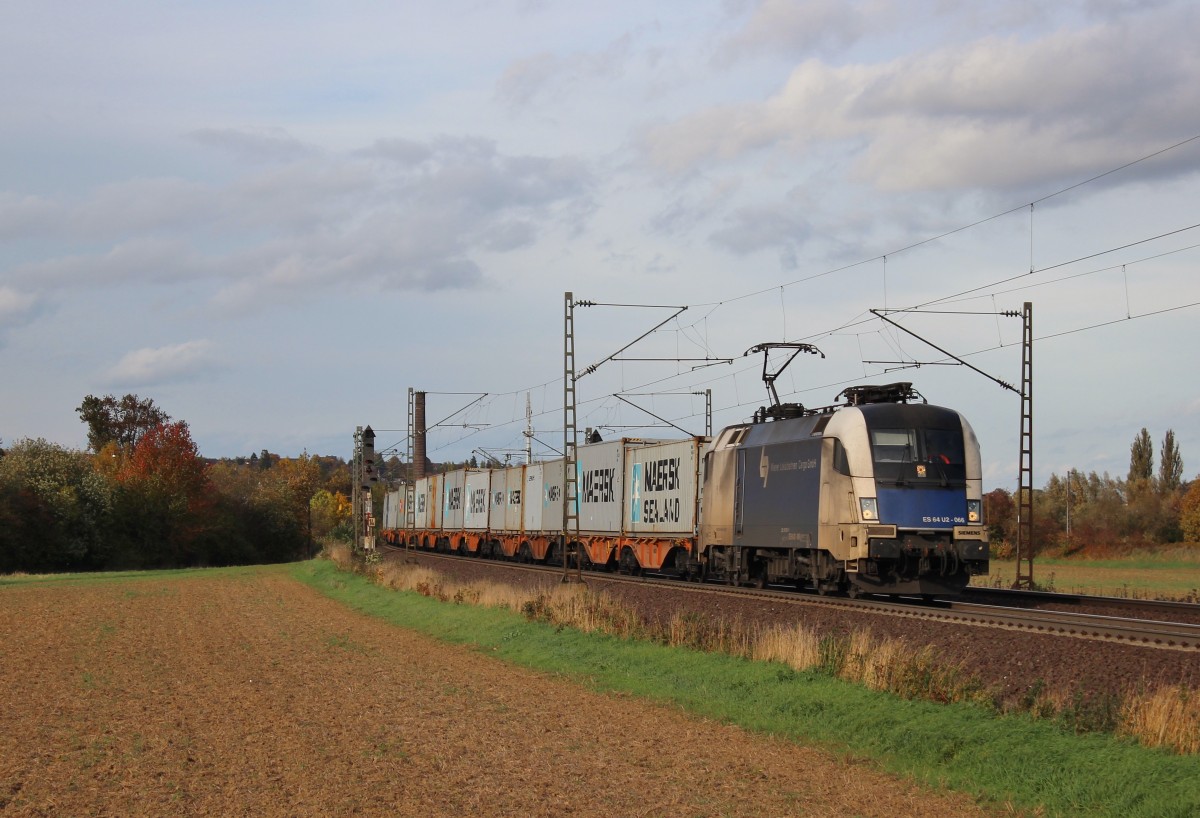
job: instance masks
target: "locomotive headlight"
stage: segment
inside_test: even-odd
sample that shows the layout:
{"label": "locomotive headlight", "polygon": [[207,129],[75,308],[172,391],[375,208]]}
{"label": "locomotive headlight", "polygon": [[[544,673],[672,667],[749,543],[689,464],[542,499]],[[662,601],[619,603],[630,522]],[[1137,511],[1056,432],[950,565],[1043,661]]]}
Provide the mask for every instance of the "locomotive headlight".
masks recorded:
{"label": "locomotive headlight", "polygon": [[860,498],[860,508],[863,521],[878,521],[878,507],[876,498]]}
{"label": "locomotive headlight", "polygon": [[967,518],[969,523],[976,524],[981,522],[982,518],[982,500],[967,500]]}

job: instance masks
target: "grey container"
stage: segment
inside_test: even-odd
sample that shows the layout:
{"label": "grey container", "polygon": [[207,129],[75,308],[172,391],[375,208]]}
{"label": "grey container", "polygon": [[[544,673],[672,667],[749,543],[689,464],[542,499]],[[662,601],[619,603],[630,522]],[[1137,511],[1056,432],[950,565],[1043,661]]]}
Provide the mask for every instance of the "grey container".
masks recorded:
{"label": "grey container", "polygon": [[455,531],[462,530],[464,526],[464,514],[466,502],[465,493],[465,470],[459,469],[442,475],[442,504],[441,529],[445,531]]}
{"label": "grey container", "polygon": [[503,473],[505,478],[504,487],[504,511],[503,518],[497,529],[509,532],[518,532],[522,530],[522,514],[526,467],[522,465],[505,469]]}
{"label": "grey container", "polygon": [[404,524],[404,518],[401,510],[403,505],[402,498],[402,490],[399,489],[386,493],[384,500],[383,515],[383,530],[402,528]]}
{"label": "grey container", "polygon": [[525,470],[525,488],[523,492],[523,509],[524,531],[531,532],[561,533],[563,526],[563,459],[528,465]]}
{"label": "grey container", "polygon": [[505,510],[507,501],[506,482],[507,468],[490,469],[490,480],[488,500],[488,528],[492,531],[503,531]]}
{"label": "grey container", "polygon": [[702,480],[703,454],[710,440],[704,437],[696,437],[687,440],[658,443],[628,449],[626,453],[626,476],[625,531],[633,535],[690,536],[695,533]]}
{"label": "grey container", "polygon": [[466,472],[465,483],[465,503],[462,529],[477,531],[488,529],[489,515],[489,509],[491,504],[490,489],[490,470],[484,469],[471,469]]}
{"label": "grey container", "polygon": [[415,528],[419,530],[426,530],[432,528],[431,521],[431,509],[441,501],[430,501],[435,487],[430,483],[436,479],[432,477],[424,477],[415,481],[413,503]]}
{"label": "grey container", "polygon": [[578,447],[577,474],[577,487],[579,528],[581,532],[619,534],[622,529],[624,454],[629,443],[624,439]]}

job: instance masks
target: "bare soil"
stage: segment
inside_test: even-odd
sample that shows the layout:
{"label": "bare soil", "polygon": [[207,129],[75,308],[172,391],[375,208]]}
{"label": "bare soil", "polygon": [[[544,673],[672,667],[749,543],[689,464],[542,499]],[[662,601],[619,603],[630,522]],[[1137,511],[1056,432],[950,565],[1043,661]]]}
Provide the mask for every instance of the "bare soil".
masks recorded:
{"label": "bare soil", "polygon": [[27,816],[255,815],[268,816],[365,815],[661,816],[758,815],[964,816],[985,814],[967,797],[930,791],[852,760],[766,738],[626,697],[590,693],[559,679],[509,666],[467,648],[446,646],[347,610],[288,577],[285,568],[226,575],[71,583],[31,583],[0,588],[0,815]]}
{"label": "bare soil", "polygon": [[[1116,699],[1130,691],[1153,690],[1168,684],[1200,689],[1200,659],[1194,651],[1126,645],[1055,635],[837,610],[822,606],[767,602],[750,597],[734,597],[697,593],[684,582],[679,589],[606,581],[602,573],[584,574],[589,588],[609,594],[636,608],[647,621],[668,621],[677,611],[764,625],[802,624],[823,635],[847,635],[858,629],[868,629],[879,638],[903,639],[915,646],[930,645],[944,664],[961,666],[969,673],[974,674],[1003,701],[1015,702],[1037,693],[1053,692],[1069,701],[1077,695],[1085,700]],[[487,580],[527,587],[550,587],[558,582],[553,576],[537,575],[488,560],[455,560],[413,552],[389,555],[389,559],[413,559],[462,582]]]}

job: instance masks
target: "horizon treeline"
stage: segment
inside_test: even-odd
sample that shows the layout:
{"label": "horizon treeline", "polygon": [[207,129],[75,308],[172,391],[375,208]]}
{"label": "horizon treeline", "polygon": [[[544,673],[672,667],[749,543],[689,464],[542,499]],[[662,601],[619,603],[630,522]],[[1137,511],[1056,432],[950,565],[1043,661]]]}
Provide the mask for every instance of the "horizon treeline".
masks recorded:
{"label": "horizon treeline", "polygon": [[71,449],[39,438],[18,440],[0,453],[0,573],[172,568],[282,562],[310,556],[318,539],[331,535],[349,537],[349,468],[341,458],[268,456],[207,461],[199,455],[186,422],[173,420],[149,399],[87,396],[77,410],[88,427],[88,450]]}
{"label": "horizon treeline", "polygon": [[[1064,477],[1053,473],[1043,488],[1033,491],[1033,545],[1036,553],[1089,553],[1093,555],[1121,554],[1141,548],[1184,542],[1200,542],[1200,478],[1189,482],[1182,479],[1184,464],[1172,429],[1164,433],[1156,470],[1153,440],[1145,427],[1135,437],[1130,448],[1130,468],[1125,478],[1072,469]],[[1017,539],[1017,511],[1015,493],[1001,488],[985,494],[985,511],[994,557],[1009,557]]]}

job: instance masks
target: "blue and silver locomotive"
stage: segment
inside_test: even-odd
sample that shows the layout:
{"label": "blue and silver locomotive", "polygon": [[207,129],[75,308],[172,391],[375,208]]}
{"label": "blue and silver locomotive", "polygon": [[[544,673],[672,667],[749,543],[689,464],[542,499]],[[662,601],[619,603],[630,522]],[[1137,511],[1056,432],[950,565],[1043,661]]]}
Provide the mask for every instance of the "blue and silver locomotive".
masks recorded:
{"label": "blue and silver locomotive", "polygon": [[810,411],[797,404],[777,404],[756,414],[752,423],[725,428],[711,444],[706,457],[697,550],[702,574],[737,584],[793,584],[823,593],[952,594],[962,591],[972,575],[988,573],[989,550],[983,517],[981,467],[978,441],[969,423],[955,410],[928,405],[908,382],[881,386],[862,386],[844,390],[840,405]]}

